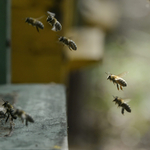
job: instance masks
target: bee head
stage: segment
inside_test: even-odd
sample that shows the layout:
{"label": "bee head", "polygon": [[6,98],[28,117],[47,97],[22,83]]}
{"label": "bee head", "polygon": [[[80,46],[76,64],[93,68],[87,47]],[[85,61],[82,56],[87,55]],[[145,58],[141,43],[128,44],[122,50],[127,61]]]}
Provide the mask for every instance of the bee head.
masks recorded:
{"label": "bee head", "polygon": [[26,22],[30,21],[29,20],[29,17],[27,17],[25,21]]}
{"label": "bee head", "polygon": [[60,38],[59,36],[59,41],[63,41],[64,39],[64,37],[62,35]]}
{"label": "bee head", "polygon": [[118,98],[118,96],[113,96],[114,98],[113,102],[114,100],[115,102]]}
{"label": "bee head", "polygon": [[110,79],[111,79],[111,74],[110,74],[106,72],[105,72],[108,76],[107,75],[107,80]]}
{"label": "bee head", "polygon": [[4,104],[2,106],[6,107],[8,103],[8,101],[4,102]]}
{"label": "bee head", "polygon": [[111,75],[108,75],[107,80],[110,79],[111,79]]}
{"label": "bee head", "polygon": [[50,16],[48,16],[46,21],[48,21],[46,22],[52,21],[52,17]]}

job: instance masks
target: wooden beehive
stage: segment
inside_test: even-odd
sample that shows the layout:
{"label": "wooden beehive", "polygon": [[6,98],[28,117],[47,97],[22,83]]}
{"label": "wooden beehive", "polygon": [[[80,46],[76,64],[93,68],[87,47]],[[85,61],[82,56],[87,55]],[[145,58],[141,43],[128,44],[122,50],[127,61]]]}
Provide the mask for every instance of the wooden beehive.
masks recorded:
{"label": "wooden beehive", "polygon": [[[12,3],[12,83],[32,83],[36,82],[40,83],[40,82],[44,83],[51,82],[61,82],[60,73],[61,75],[62,55],[62,46],[57,43],[58,38],[57,33],[52,31],[50,25],[46,21],[46,13],[48,10],[56,13],[56,17],[57,17],[61,23],[63,19],[62,6],[63,5],[62,1],[51,1],[45,0],[41,1],[31,0],[23,0],[19,1],[17,0],[13,0]],[[36,30],[36,28],[25,23],[25,18],[30,17],[37,18],[45,15],[40,21],[44,23],[44,30],[42,30],[38,33]],[[59,34],[63,34],[60,31]]]}

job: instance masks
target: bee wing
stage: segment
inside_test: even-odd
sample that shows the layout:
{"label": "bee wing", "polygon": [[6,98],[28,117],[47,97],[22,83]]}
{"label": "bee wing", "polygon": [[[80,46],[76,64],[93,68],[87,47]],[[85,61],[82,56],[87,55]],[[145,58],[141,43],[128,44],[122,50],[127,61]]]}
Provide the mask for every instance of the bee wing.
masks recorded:
{"label": "bee wing", "polygon": [[125,103],[127,103],[132,99],[123,99]]}
{"label": "bee wing", "polygon": [[124,107],[122,107],[121,113],[124,115]]}
{"label": "bee wing", "polygon": [[0,105],[4,104],[6,102],[2,99],[0,99]]}
{"label": "bee wing", "polygon": [[34,18],[37,20],[39,20],[45,17],[45,15],[42,16],[38,18]]}
{"label": "bee wing", "polygon": [[111,75],[111,73],[109,72],[104,72],[108,75]]}
{"label": "bee wing", "polygon": [[2,99],[0,99],[0,101],[4,103],[5,101]]}
{"label": "bee wing", "polygon": [[126,71],[122,73],[116,76],[122,77],[128,73],[130,72]]}
{"label": "bee wing", "polygon": [[114,97],[112,98],[118,98],[118,96],[111,95]]}
{"label": "bee wing", "polygon": [[55,17],[55,13],[54,13],[47,11],[47,13],[51,16]]}

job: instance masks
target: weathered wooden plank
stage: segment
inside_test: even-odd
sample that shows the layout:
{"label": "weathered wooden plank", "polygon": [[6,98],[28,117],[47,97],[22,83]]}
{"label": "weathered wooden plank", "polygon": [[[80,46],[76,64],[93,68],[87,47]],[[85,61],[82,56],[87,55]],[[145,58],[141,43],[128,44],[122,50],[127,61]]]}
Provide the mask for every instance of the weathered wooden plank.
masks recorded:
{"label": "weathered wooden plank", "polygon": [[[67,136],[67,128],[66,109],[65,88],[63,85],[51,84],[34,84],[29,85],[25,84],[23,85],[17,84],[15,85],[5,85],[0,87],[0,97],[2,97],[6,100],[8,100],[12,103],[10,95],[12,95],[12,100],[14,100],[14,91],[15,93],[15,106],[20,107],[28,113],[35,119],[35,123],[29,123],[27,128],[19,119],[15,120],[15,128],[13,133],[11,137],[0,137],[0,150],[7,149],[59,149],[66,150],[68,149]],[[4,126],[9,127],[9,123],[5,125],[0,125],[0,128],[4,128]],[[3,133],[0,134],[2,136]]]}

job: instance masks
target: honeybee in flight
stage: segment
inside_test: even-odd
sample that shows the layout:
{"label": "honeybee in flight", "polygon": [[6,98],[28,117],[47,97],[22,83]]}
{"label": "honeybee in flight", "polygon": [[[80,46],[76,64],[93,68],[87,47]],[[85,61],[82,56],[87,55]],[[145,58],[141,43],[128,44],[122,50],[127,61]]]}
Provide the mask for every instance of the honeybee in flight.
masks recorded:
{"label": "honeybee in flight", "polygon": [[59,21],[55,18],[55,13],[54,13],[47,11],[48,16],[46,20],[52,27],[53,32],[54,31],[58,31],[62,30],[62,26]]}
{"label": "honeybee in flight", "polygon": [[119,86],[120,84],[120,89],[123,90],[122,86],[123,87],[126,87],[127,86],[127,82],[122,78],[120,78],[129,72],[124,72],[118,75],[114,75],[105,73],[108,75],[107,80],[109,80],[113,82],[113,83],[117,85],[117,89],[119,90]]}
{"label": "honeybee in flight", "polygon": [[124,110],[128,111],[126,112],[131,112],[131,110],[130,106],[125,102],[126,101],[121,98],[119,98],[116,96],[117,97],[113,96],[114,98],[113,103],[114,101],[116,105],[117,103],[119,107],[122,107],[121,113],[124,115]]}
{"label": "honeybee in flight", "polygon": [[58,38],[59,42],[61,42],[67,46],[68,46],[70,50],[77,50],[77,46],[74,41],[62,36],[60,38],[59,36],[59,40]]}
{"label": "honeybee in flight", "polygon": [[14,113],[14,115],[19,116],[17,117],[21,118],[23,124],[25,119],[26,121],[26,126],[28,126],[28,122],[34,123],[34,121],[32,117],[24,111],[20,109],[16,109]]}
{"label": "honeybee in flight", "polygon": [[43,18],[43,16],[37,19],[34,18],[28,17],[26,18],[25,22],[26,22],[31,25],[36,27],[36,28],[39,33],[39,28],[42,29],[44,29],[44,26],[42,22],[38,20],[38,19]]}

